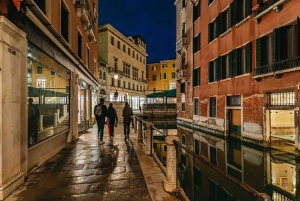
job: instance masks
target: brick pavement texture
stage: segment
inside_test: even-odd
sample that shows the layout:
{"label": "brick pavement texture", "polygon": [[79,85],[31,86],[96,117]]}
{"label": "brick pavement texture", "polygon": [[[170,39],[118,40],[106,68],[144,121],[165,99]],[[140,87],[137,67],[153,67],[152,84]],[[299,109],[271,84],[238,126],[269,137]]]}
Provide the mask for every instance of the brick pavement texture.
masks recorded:
{"label": "brick pavement texture", "polygon": [[97,126],[95,126],[88,131],[81,135],[79,139],[69,144],[58,153],[29,175],[25,183],[4,201],[45,201],[49,200],[54,201],[124,201],[149,201],[151,200],[144,176],[135,152],[131,142],[124,140],[123,130],[123,126],[121,125],[115,129],[115,136],[112,142],[108,140],[108,130],[106,125],[105,130],[105,135],[104,140],[105,144],[99,145],[97,137]]}

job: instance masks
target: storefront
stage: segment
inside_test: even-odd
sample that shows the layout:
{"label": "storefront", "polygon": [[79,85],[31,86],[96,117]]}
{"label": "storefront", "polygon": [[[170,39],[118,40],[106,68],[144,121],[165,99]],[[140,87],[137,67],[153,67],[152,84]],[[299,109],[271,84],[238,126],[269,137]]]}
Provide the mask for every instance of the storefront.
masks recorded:
{"label": "storefront", "polygon": [[28,143],[29,147],[32,146],[57,134],[70,129],[69,120],[69,112],[70,104],[69,100],[70,72],[63,66],[51,58],[30,42],[28,45],[28,71],[27,75],[28,95]]}
{"label": "storefront", "polygon": [[274,148],[288,148],[290,146],[291,151],[294,150],[296,138],[296,131],[297,123],[296,119],[298,119],[297,112],[295,90],[293,89],[288,89],[288,90],[272,92],[268,92],[265,94],[266,106],[266,126],[267,136],[269,136],[271,145]]}

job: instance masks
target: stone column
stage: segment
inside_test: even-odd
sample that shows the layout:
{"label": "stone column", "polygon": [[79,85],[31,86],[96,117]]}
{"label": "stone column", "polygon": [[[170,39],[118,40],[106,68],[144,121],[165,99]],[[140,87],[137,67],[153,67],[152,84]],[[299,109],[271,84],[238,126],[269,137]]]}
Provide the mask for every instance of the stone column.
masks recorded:
{"label": "stone column", "polygon": [[0,177],[0,200],[4,199],[20,186],[24,183],[24,179],[27,175],[27,163],[28,157],[27,153],[28,145],[28,115],[27,96],[28,92],[27,81],[27,73],[28,69],[27,62],[27,53],[28,44],[25,33],[4,17],[0,15],[0,126]]}
{"label": "stone column", "polygon": [[56,126],[57,126],[58,118],[56,117],[58,117],[57,113],[54,113],[54,120],[53,125]]}
{"label": "stone column", "polygon": [[138,141],[143,141],[142,132],[143,132],[142,129],[142,118],[140,117],[138,117],[138,122],[137,120],[138,124]]}
{"label": "stone column", "polygon": [[78,102],[78,86],[80,83],[79,76],[77,73],[73,72],[71,72],[70,91],[70,105],[69,109],[70,119],[70,130],[67,141],[70,142],[74,139],[77,139],[78,137],[78,117],[79,113]]}
{"label": "stone column", "polygon": [[146,149],[146,154],[149,155],[151,154],[151,147],[153,147],[152,144],[152,133],[151,126],[153,126],[153,123],[149,122],[147,122],[147,134]]}
{"label": "stone column", "polygon": [[176,181],[177,175],[176,170],[177,162],[177,156],[175,146],[173,142],[175,139],[175,141],[179,141],[178,136],[176,135],[170,135],[165,138],[165,141],[167,145],[167,154],[166,173],[166,178],[164,182],[164,187],[165,191],[172,193],[174,193],[176,190]]}

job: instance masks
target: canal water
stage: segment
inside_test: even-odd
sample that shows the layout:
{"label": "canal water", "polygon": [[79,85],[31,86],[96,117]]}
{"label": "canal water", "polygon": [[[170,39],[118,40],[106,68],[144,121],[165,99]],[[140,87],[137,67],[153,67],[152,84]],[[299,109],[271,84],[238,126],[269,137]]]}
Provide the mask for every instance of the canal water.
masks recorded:
{"label": "canal water", "polygon": [[[184,148],[177,147],[177,164],[178,184],[184,191],[190,200],[197,201],[257,201],[257,193],[264,193],[268,195],[275,201],[283,201],[300,200],[299,192],[300,182],[299,171],[300,167],[299,156],[296,152],[287,152],[280,149],[270,149],[248,143],[236,138],[231,138],[223,139],[212,135],[190,130],[176,125],[176,121],[172,120],[152,121],[147,119],[147,122],[151,121],[158,130],[153,130],[153,145],[154,153],[165,167],[166,161],[167,147],[165,143],[165,137],[161,132],[171,135],[177,132],[180,142]],[[194,154],[189,153],[186,149],[191,150]]]}

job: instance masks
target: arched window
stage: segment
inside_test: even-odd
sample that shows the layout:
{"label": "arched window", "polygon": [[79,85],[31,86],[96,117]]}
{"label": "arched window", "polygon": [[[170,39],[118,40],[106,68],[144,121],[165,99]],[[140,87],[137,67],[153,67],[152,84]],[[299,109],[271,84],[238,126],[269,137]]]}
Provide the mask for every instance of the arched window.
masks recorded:
{"label": "arched window", "polygon": [[42,77],[38,78],[37,77],[36,84],[36,88],[46,88],[46,78]]}
{"label": "arched window", "polygon": [[102,70],[100,70],[99,75],[99,79],[102,79]]}
{"label": "arched window", "polygon": [[107,73],[103,72],[103,80],[106,80],[106,74]]}
{"label": "arched window", "polygon": [[182,36],[186,36],[186,23],[184,21],[182,24]]}

